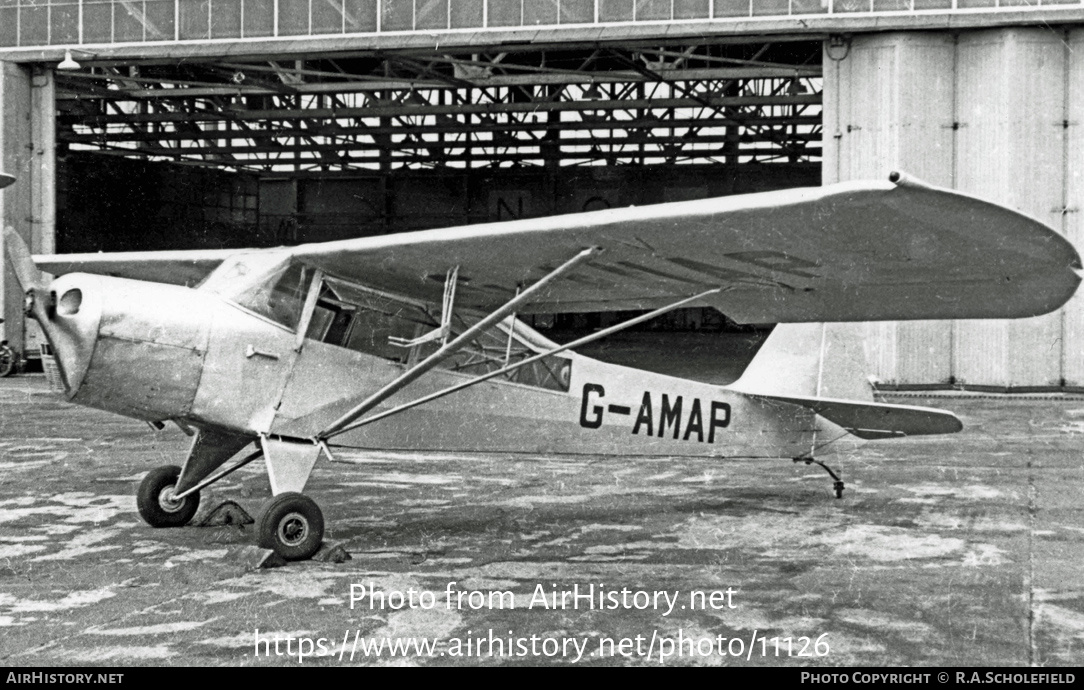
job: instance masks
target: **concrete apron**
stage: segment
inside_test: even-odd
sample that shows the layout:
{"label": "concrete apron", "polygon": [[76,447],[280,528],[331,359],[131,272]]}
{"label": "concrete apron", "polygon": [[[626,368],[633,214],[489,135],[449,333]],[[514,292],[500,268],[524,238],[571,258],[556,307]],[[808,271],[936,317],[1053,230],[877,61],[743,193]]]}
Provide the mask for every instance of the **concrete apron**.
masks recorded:
{"label": "concrete apron", "polygon": [[[154,530],[138,520],[133,489],[146,470],[182,460],[189,439],[173,429],[155,434],[135,421],[61,403],[37,376],[0,380],[0,661],[8,665],[107,663],[133,665],[541,664],[684,665],[989,665],[1080,664],[1084,659],[1084,593],[1078,571],[1084,557],[1083,401],[937,399],[966,423],[959,435],[873,443],[852,454],[823,458],[842,471],[849,487],[843,501],[832,498],[830,478],[818,468],[778,461],[750,461],[352,453],[339,465],[319,464],[306,491],[324,508],[329,541],[341,543],[354,558],[341,564],[306,562],[260,571],[232,554],[252,540],[250,525]],[[201,514],[230,499],[254,515],[270,489],[256,462],[205,493]],[[432,641],[433,651],[374,654],[371,644],[386,640]]]}

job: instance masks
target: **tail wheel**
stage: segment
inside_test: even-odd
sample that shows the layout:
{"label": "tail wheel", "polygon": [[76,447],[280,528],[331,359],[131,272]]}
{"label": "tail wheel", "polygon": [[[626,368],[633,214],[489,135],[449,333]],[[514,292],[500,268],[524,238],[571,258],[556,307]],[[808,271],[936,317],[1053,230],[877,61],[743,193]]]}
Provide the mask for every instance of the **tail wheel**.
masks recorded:
{"label": "tail wheel", "polygon": [[152,527],[178,527],[186,525],[197,512],[199,505],[199,492],[192,493],[179,500],[173,498],[174,490],[181,471],[178,466],[163,466],[149,472],[140,484],[137,495],[137,505],[140,516]]}
{"label": "tail wheel", "polygon": [[845,483],[832,469],[822,462],[810,457],[795,457],[792,462],[798,463],[803,462],[807,465],[816,464],[822,467],[834,480],[833,487],[836,499],[841,499],[845,488]]}
{"label": "tail wheel", "polygon": [[319,548],[323,541],[324,523],[322,512],[318,506],[311,498],[297,492],[286,492],[273,497],[262,507],[256,521],[256,537],[259,546],[273,550],[285,560],[302,560],[310,558]]}

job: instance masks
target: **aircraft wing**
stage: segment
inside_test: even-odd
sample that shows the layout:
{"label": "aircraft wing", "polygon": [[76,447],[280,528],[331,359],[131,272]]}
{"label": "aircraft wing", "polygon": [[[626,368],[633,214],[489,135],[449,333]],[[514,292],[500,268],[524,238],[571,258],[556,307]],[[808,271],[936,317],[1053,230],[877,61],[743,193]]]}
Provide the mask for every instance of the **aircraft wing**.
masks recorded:
{"label": "aircraft wing", "polygon": [[235,249],[223,250],[192,250],[44,255],[34,255],[33,260],[41,270],[57,275],[75,272],[82,272],[122,277],[131,279],[191,286],[200,281],[227,258],[240,252]]}
{"label": "aircraft wing", "polygon": [[[515,294],[517,287],[529,285],[586,247],[599,247],[602,253],[538,293],[520,312],[549,313],[651,309],[715,287],[723,291],[702,300],[742,323],[1025,317],[1053,311],[1070,298],[1080,281],[1081,259],[1070,243],[1042,223],[1006,208],[952,191],[934,188],[894,172],[889,181],[853,183],[433,230],[297,246],[290,251],[297,259],[334,275],[405,296],[440,303],[446,271],[459,265],[458,305],[492,310]],[[38,260],[42,268],[50,271],[60,257]]]}

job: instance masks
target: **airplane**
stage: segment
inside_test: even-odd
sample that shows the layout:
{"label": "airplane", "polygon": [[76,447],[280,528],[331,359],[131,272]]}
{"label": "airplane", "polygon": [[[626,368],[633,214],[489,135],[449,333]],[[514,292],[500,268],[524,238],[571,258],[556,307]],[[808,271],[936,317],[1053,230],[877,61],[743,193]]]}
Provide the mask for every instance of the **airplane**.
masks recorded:
{"label": "airplane", "polygon": [[[950,411],[876,402],[861,357],[862,343],[834,337],[830,323],[881,320],[1021,318],[1052,312],[1071,298],[1082,277],[1080,256],[1069,242],[1044,224],[1007,208],[894,172],[885,179],[273,248],[32,256],[14,229],[5,230],[6,253],[26,297],[26,313],[38,321],[55,354],[68,401],[144,420],[159,429],[171,421],[194,437],[183,465],[158,467],[144,477],[136,495],[139,514],[152,527],[183,527],[198,511],[200,491],[259,458],[265,462],[272,493],[255,517],[255,542],[289,560],[309,559],[322,544],[325,524],[321,509],[303,490],[319,457],[332,461],[346,449],[789,459],[821,466],[832,476],[837,499],[845,483],[816,456],[843,436],[867,440],[957,432],[963,425]],[[574,352],[588,343],[682,306],[713,306],[738,323],[778,323],[741,376],[730,385],[711,385],[602,362]],[[631,310],[647,312],[559,346],[523,322],[526,315]]]}

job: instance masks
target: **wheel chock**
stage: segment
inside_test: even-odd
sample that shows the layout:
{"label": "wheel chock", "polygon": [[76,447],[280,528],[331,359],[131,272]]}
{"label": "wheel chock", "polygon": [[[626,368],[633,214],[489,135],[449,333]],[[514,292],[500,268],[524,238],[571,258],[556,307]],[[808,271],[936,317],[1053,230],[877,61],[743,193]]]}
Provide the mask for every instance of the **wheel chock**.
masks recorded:
{"label": "wheel chock", "polygon": [[352,560],[352,556],[347,552],[341,544],[323,542],[311,559],[320,562],[337,563],[342,563],[348,560]]}
{"label": "wheel chock", "polygon": [[231,500],[226,500],[212,510],[199,522],[197,526],[204,527],[215,527],[233,525],[240,526],[254,523],[254,518],[249,515],[239,504]]}
{"label": "wheel chock", "polygon": [[270,549],[266,549],[250,544],[234,547],[228,550],[225,559],[240,563],[250,570],[267,569],[284,566],[287,562],[280,556]]}

